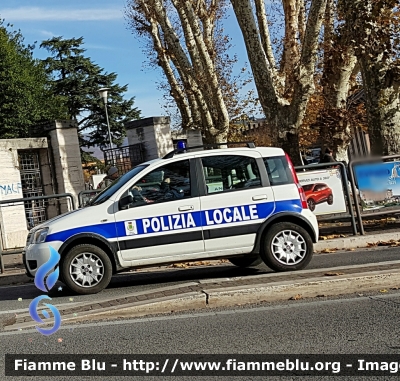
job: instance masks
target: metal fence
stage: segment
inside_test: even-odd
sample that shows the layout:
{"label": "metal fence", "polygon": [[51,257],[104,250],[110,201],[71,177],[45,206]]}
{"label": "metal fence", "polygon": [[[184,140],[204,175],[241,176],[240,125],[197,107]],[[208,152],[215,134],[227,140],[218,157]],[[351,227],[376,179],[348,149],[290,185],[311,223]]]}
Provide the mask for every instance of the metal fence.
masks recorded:
{"label": "metal fence", "polygon": [[83,207],[94,197],[104,189],[91,189],[93,190],[88,190],[82,191],[78,194],[78,198],[79,208]]}
{"label": "metal fence", "polygon": [[134,167],[144,162],[145,161],[144,156],[145,151],[142,143],[141,143],[120,147],[112,149],[105,149],[104,151],[105,166],[114,166],[117,168],[120,175],[125,173]]}
{"label": "metal fence", "polygon": [[343,193],[344,193],[347,211],[346,213],[337,214],[325,215],[319,218],[327,221],[334,220],[339,218],[346,219],[350,220],[353,232],[353,235],[357,235],[357,229],[353,207],[351,201],[347,171],[346,165],[342,162],[335,162],[331,163],[324,163],[302,166],[295,167],[296,172],[300,173],[302,171],[311,172],[320,169],[329,169],[335,167],[340,170],[340,178],[342,185],[342,189]]}
{"label": "metal fence", "polygon": [[[349,164],[349,173],[353,196],[355,208],[358,220],[358,224],[360,227],[360,234],[365,235],[363,223],[363,218],[369,218],[377,216],[391,215],[396,214],[400,214],[400,203],[392,207],[383,207],[384,210],[378,209],[380,210],[366,212],[360,209],[360,203],[362,203],[361,192],[355,173],[355,167],[360,164],[365,165],[369,165],[388,163],[392,162],[400,158],[400,154],[393,155],[378,157],[372,157],[360,159],[352,160]],[[400,197],[400,195],[396,196]]]}
{"label": "metal fence", "polygon": [[[64,207],[69,210],[73,210],[76,208],[74,199],[72,194],[68,193],[58,194],[43,196],[39,196],[23,198],[10,199],[4,200],[0,200],[0,208],[9,207],[22,205],[26,205],[26,203],[34,203],[39,202],[44,208],[51,207],[56,207],[55,212],[60,211],[60,207],[59,203],[63,202],[62,199],[65,199],[65,203]],[[22,252],[23,248],[10,250],[3,250],[2,240],[0,240],[0,267],[1,273],[4,273],[4,265],[3,261],[2,256],[5,255],[17,254]],[[27,230],[43,222],[35,218],[34,216],[26,215]],[[56,203],[48,204],[51,199],[59,200]]]}

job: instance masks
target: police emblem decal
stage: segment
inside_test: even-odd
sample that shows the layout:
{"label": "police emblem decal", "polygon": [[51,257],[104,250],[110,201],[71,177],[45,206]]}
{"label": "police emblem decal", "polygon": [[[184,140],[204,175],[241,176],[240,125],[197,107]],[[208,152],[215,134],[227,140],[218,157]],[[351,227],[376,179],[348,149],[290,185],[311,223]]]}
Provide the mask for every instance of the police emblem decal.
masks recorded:
{"label": "police emblem decal", "polygon": [[137,233],[136,221],[125,221],[125,227],[126,235],[136,235]]}

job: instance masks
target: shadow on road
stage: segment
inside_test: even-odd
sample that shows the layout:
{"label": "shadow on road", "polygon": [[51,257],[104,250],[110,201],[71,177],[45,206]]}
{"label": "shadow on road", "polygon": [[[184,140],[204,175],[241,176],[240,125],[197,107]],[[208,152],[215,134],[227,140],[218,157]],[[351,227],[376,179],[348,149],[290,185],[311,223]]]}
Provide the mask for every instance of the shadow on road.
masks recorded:
{"label": "shadow on road", "polygon": [[239,268],[235,266],[228,265],[224,266],[218,266],[194,267],[174,269],[176,268],[162,270],[141,272],[132,272],[132,274],[122,274],[113,278],[108,288],[118,288],[154,284],[166,284],[175,282],[192,281],[202,280],[216,278],[227,278],[253,275],[273,272],[266,267],[262,265],[252,268]]}
{"label": "shadow on road", "polygon": [[[175,283],[186,282],[190,282],[212,278],[221,279],[259,274],[271,272],[266,266],[262,265],[252,268],[247,268],[243,269],[230,265],[220,265],[216,266],[200,266],[184,268],[156,268],[115,275],[106,290],[97,295],[101,297],[106,297],[117,294],[119,289],[131,293],[142,290],[135,290],[135,286],[157,285],[160,287]],[[37,289],[33,283],[24,285],[0,288],[0,301],[7,301],[16,300],[21,297],[26,301],[33,299],[38,296],[44,294],[41,290]],[[61,282],[57,282],[47,295],[54,299],[70,297],[74,297],[76,301],[84,301],[93,299],[93,295],[78,296],[71,291]],[[58,300],[58,302],[63,302],[63,300]],[[122,292],[120,296],[125,294]]]}

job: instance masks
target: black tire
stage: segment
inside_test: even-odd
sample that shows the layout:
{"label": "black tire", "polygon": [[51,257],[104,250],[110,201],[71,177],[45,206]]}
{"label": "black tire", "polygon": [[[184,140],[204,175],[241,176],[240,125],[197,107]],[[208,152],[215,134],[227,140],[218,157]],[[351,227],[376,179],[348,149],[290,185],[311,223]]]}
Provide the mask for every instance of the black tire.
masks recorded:
{"label": "black tire", "polygon": [[[60,265],[60,273],[62,281],[64,282],[69,289],[78,294],[94,294],[99,292],[106,288],[110,282],[112,275],[112,264],[110,259],[104,251],[95,245],[87,244],[83,244],[73,247],[62,259]],[[84,269],[79,263],[78,259],[86,261],[87,263],[82,262],[81,264],[86,266]],[[81,273],[71,274],[73,273],[72,269],[81,271]],[[93,285],[89,284],[94,281]]]}
{"label": "black tire", "polygon": [[329,195],[327,201],[328,205],[332,205],[333,203],[333,195]]}
{"label": "black tire", "polygon": [[307,201],[308,207],[310,211],[314,211],[315,209],[316,204],[314,200],[312,199],[308,199]]}
{"label": "black tire", "polygon": [[[308,265],[312,258],[313,254],[313,242],[308,232],[303,228],[295,223],[285,222],[280,222],[271,226],[265,234],[263,242],[263,249],[261,252],[261,258],[268,267],[276,271],[293,271],[303,269]],[[279,253],[280,241],[284,246]],[[288,259],[287,255],[291,255],[292,257]],[[277,240],[280,235],[281,241]],[[299,255],[295,256],[297,251]],[[288,242],[288,246],[284,244]],[[284,240],[282,243],[282,237]]]}
{"label": "black tire", "polygon": [[238,267],[244,268],[256,266],[262,263],[262,260],[260,256],[252,256],[248,255],[243,257],[238,257],[228,258],[229,261],[234,265]]}

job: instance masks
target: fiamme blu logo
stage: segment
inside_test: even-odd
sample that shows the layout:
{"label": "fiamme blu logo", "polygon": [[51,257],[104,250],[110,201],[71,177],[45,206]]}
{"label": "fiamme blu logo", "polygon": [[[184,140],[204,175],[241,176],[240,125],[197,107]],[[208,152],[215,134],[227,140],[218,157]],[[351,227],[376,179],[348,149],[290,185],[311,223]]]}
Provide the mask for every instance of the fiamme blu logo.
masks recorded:
{"label": "fiamme blu logo", "polygon": [[[47,303],[43,305],[50,310],[53,316],[51,317],[48,311],[44,309],[38,312],[39,304],[42,300],[53,300],[47,295],[40,295],[30,302],[29,313],[33,320],[40,324],[50,324],[45,321],[53,319],[53,327],[49,328],[43,328],[39,326],[35,326],[38,332],[44,335],[52,335],[61,327],[61,316],[57,308],[51,304]],[[49,247],[50,253],[50,257],[48,261],[41,266],[39,268],[36,273],[34,283],[37,288],[44,292],[49,292],[58,280],[59,274],[59,268],[57,266],[60,260],[60,254],[51,246]],[[44,320],[39,316],[39,312],[44,318]]]}

